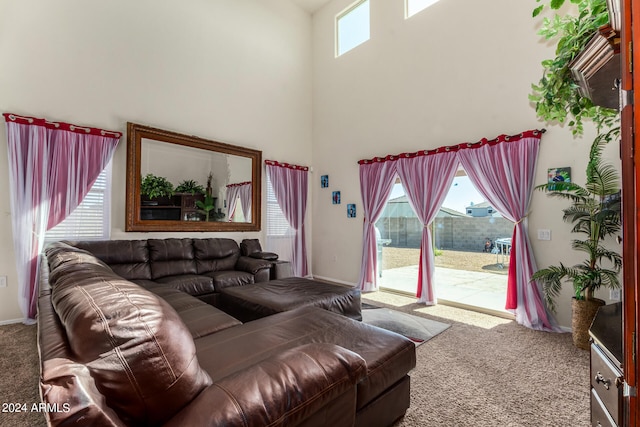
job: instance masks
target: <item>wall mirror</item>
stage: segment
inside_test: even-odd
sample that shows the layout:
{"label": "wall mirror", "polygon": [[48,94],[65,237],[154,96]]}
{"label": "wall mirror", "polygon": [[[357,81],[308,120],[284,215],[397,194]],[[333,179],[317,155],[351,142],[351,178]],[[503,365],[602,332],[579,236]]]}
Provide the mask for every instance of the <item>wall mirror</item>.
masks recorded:
{"label": "wall mirror", "polygon": [[127,123],[126,231],[181,231],[186,232],[197,231],[226,232],[237,231],[260,231],[261,151],[154,128],[134,123]]}

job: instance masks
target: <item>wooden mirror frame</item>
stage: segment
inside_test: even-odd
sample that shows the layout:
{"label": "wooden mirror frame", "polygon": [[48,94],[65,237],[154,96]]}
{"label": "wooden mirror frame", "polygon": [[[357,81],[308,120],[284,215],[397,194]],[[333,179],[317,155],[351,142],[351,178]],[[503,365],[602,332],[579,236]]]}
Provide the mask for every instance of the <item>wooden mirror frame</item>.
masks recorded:
{"label": "wooden mirror frame", "polygon": [[[227,232],[260,231],[261,219],[261,151],[168,131],[128,122],[127,127],[126,208],[126,218],[125,231],[156,232],[160,231],[175,232]],[[252,199],[251,222],[205,221],[158,220],[141,220],[141,197],[140,193],[141,177],[141,152],[143,138],[153,140],[227,154],[249,158],[252,163]]]}

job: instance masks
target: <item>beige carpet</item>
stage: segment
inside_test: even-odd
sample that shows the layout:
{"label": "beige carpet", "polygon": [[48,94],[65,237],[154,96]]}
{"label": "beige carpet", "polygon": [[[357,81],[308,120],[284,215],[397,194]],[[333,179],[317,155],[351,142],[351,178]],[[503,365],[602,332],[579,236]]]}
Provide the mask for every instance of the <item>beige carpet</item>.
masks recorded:
{"label": "beige carpet", "polygon": [[589,353],[573,346],[570,334],[536,332],[518,325],[514,321],[442,305],[428,307],[414,303],[415,299],[382,292],[365,295],[365,302],[387,306],[393,309],[451,324],[449,328],[417,348],[417,366],[411,374],[411,406],[403,419],[396,423],[396,427],[415,426],[426,427],[437,426],[510,427],[529,426],[578,427],[590,425],[589,410]]}
{"label": "beige carpet", "polygon": [[[396,423],[395,427],[433,426],[454,427],[491,427],[548,426],[577,427],[589,425],[589,353],[574,347],[569,334],[556,334],[531,331],[508,320],[441,305],[431,307],[415,304],[415,299],[386,293],[365,294],[366,302],[449,324],[450,327],[417,348],[417,366],[411,374],[411,406],[404,418]],[[37,386],[38,371],[35,326],[8,325],[0,327],[0,373],[0,403],[14,402],[31,404],[39,401]],[[43,415],[35,412],[21,413],[0,413],[0,426],[45,426]]]}
{"label": "beige carpet", "polygon": [[38,384],[39,371],[38,364],[38,356],[36,342],[36,325],[11,324],[0,327],[0,404],[4,406],[0,410],[0,426],[25,427],[34,427],[46,425],[44,415],[40,413],[31,405],[40,403]]}

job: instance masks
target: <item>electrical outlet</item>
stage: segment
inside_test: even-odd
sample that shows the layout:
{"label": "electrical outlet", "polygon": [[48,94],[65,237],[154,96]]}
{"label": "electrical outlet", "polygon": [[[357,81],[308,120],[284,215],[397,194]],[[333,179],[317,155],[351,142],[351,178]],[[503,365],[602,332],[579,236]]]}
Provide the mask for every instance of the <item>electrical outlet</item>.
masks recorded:
{"label": "electrical outlet", "polygon": [[611,289],[610,292],[610,300],[615,301],[620,301],[621,297],[621,291],[618,289]]}
{"label": "electrical outlet", "polygon": [[7,287],[7,276],[0,276],[0,288],[4,288]]}
{"label": "electrical outlet", "polygon": [[550,241],[551,239],[551,230],[547,229],[539,229],[537,230],[538,236],[538,240],[543,240]]}

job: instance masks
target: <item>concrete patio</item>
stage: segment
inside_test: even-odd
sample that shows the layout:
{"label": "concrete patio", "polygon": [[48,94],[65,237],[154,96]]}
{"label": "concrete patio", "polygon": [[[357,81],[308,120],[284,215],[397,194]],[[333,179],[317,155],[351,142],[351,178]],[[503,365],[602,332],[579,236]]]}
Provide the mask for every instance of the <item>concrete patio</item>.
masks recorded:
{"label": "concrete patio", "polygon": [[[504,317],[512,318],[514,316],[504,309],[506,296],[507,280],[507,275],[488,272],[475,272],[439,267],[435,267],[435,290],[438,303],[466,308]],[[409,294],[415,296],[417,287],[418,265],[384,270],[379,280],[379,289],[389,291]]]}

